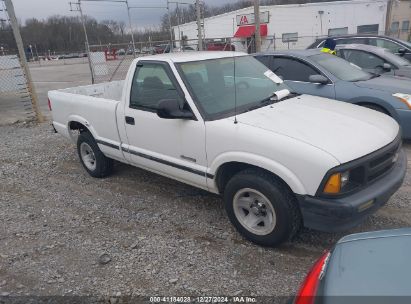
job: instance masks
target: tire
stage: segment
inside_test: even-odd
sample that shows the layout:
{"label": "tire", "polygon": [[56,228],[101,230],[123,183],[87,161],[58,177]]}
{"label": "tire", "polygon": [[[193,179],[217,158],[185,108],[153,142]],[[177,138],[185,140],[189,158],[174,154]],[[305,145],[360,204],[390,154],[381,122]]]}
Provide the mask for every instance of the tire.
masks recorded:
{"label": "tire", "polygon": [[286,186],[272,174],[258,169],[246,169],[233,176],[229,181],[224,191],[224,203],[227,214],[231,222],[242,235],[250,241],[263,246],[275,247],[282,243],[291,239],[295,236],[302,226],[302,219],[296,198]]}
{"label": "tire", "polygon": [[113,166],[113,160],[107,157],[102,153],[93,137],[90,132],[83,132],[78,136],[77,145],[77,149],[80,161],[87,172],[92,176],[98,178],[102,178],[107,176],[111,174]]}

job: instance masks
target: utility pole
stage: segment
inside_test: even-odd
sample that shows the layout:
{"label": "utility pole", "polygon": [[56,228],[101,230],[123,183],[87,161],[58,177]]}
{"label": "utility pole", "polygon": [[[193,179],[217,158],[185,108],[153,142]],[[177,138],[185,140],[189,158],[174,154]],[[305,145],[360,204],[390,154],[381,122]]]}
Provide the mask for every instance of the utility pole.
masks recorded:
{"label": "utility pole", "polygon": [[202,34],[201,17],[201,11],[200,0],[196,0],[196,4],[195,2],[196,8],[196,15],[198,31],[198,50],[201,51],[203,50],[203,38]]}
{"label": "utility pole", "polygon": [[261,42],[260,23],[260,17],[259,0],[254,0],[254,11],[255,29],[255,51],[257,52],[261,52]]}
{"label": "utility pole", "polygon": [[170,53],[173,52],[173,32],[172,27],[171,20],[170,5],[169,0],[167,0],[167,4],[168,18],[169,23],[170,39]]}
{"label": "utility pole", "polygon": [[[71,2],[69,2],[70,6],[70,11],[79,11],[85,36],[86,48],[88,59],[90,71],[91,72],[92,84],[94,84],[94,74],[91,61],[89,46],[89,42],[86,28],[84,15],[83,14],[81,6],[81,0],[77,0],[79,1],[75,3]],[[72,9],[72,6],[73,4],[77,6],[77,9]]]}
{"label": "utility pole", "polygon": [[127,8],[128,17],[130,30],[132,42],[133,57],[135,58],[135,42],[133,30],[131,19],[130,11],[130,7],[128,3],[128,0],[125,0],[125,1]]}
{"label": "utility pole", "polygon": [[38,103],[38,97],[35,89],[33,84],[31,75],[26,58],[24,47],[19,28],[13,5],[12,0],[4,0],[8,16],[9,16],[10,22],[18,50],[21,64],[26,77],[28,89],[31,96],[31,100],[33,109],[35,113],[38,122],[43,122],[44,120],[43,116],[40,110]]}
{"label": "utility pole", "polygon": [[181,46],[181,39],[180,24],[180,17],[179,8],[179,4],[177,1],[176,6],[177,17],[176,15],[177,20],[177,28],[178,32],[179,42],[180,48]]}

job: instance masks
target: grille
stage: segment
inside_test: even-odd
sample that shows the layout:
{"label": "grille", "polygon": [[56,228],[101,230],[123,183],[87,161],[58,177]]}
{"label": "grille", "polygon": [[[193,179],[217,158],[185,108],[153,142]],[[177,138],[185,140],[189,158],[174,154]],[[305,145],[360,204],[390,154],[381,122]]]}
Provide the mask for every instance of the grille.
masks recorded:
{"label": "grille", "polygon": [[365,165],[366,172],[365,176],[366,178],[365,182],[367,183],[372,182],[381,177],[390,171],[390,169],[394,166],[397,159],[397,154],[401,148],[401,139],[397,137],[397,139],[387,146],[374,153],[376,155],[372,155],[369,161]]}

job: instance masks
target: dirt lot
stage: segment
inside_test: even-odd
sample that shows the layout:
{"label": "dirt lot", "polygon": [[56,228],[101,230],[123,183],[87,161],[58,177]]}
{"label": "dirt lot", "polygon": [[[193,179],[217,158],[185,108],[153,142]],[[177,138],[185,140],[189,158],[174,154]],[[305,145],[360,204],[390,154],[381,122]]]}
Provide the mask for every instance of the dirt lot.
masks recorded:
{"label": "dirt lot", "polygon": [[[277,249],[262,248],[245,241],[233,228],[226,217],[220,198],[174,181],[125,165],[116,163],[114,175],[105,179],[95,179],[89,176],[79,163],[74,145],[52,131],[48,123],[39,126],[24,124],[0,127],[0,229],[0,295],[99,295],[103,296],[122,295],[251,295],[276,296],[293,294],[309,267],[319,254],[339,239],[344,234],[328,234],[305,230],[296,240]],[[409,173],[402,187],[383,208],[352,232],[411,226],[411,177]],[[411,161],[411,145],[406,143],[405,148]]]}

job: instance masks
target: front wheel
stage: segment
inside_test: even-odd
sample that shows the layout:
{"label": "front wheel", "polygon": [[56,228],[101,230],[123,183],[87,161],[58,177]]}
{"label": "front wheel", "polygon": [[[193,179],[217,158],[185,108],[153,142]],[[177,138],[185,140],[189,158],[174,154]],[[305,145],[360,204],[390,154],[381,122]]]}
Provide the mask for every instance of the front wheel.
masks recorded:
{"label": "front wheel", "polygon": [[292,238],[299,230],[302,224],[301,216],[296,199],[287,187],[271,174],[261,170],[250,169],[241,172],[235,175],[228,183],[225,189],[224,194],[225,209],[230,220],[235,227],[244,237],[253,242],[260,245],[274,247]]}
{"label": "front wheel", "polygon": [[107,157],[102,153],[97,144],[91,133],[87,132],[82,132],[79,136],[77,142],[77,148],[80,160],[83,166],[90,175],[94,177],[100,178],[108,176],[112,172],[113,164],[113,160]]}

